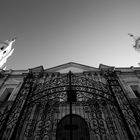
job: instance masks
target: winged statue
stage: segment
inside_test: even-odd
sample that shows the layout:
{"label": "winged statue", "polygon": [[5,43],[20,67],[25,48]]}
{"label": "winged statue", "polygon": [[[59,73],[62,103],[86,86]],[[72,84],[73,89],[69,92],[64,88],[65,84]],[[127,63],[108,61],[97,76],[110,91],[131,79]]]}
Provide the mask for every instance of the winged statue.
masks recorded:
{"label": "winged statue", "polygon": [[7,60],[12,54],[14,50],[14,48],[12,48],[13,43],[15,42],[16,38],[11,39],[13,40],[7,40],[3,42],[0,42],[0,69],[5,69],[4,65],[7,61]]}
{"label": "winged statue", "polygon": [[140,36],[136,36],[130,33],[128,33],[129,36],[133,38],[134,42],[134,45],[133,46],[135,50],[140,52]]}

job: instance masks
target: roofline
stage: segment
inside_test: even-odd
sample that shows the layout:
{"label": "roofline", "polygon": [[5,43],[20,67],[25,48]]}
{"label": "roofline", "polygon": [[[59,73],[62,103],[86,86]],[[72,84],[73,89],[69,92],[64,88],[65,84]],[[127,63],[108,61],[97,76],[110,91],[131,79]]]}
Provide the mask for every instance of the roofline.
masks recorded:
{"label": "roofline", "polygon": [[78,65],[82,67],[86,67],[90,69],[97,69],[98,71],[98,68],[93,67],[86,65],[81,64],[73,62],[70,62],[66,63],[59,65],[46,69],[45,70],[45,71],[49,71],[58,69],[59,71],[59,67],[63,68],[61,67],[66,68],[67,66],[68,65]]}

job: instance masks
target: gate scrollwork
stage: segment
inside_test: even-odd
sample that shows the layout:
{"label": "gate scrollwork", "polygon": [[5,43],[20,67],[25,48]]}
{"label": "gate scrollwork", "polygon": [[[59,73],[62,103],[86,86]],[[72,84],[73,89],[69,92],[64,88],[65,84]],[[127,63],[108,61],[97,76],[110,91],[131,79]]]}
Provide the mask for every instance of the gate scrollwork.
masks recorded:
{"label": "gate scrollwork", "polygon": [[[38,138],[51,140],[55,135],[55,130],[57,126],[56,122],[60,119],[59,115],[67,112],[68,104],[67,96],[69,88],[69,84],[70,80],[68,74],[60,74],[56,73],[52,74],[47,74],[45,72],[43,77],[39,78],[33,74],[27,77],[25,81],[24,85],[20,91],[11,109],[9,116],[5,122],[6,125],[4,126],[5,132],[1,133],[2,138],[9,139],[15,136],[15,139],[25,138],[38,139]],[[76,109],[87,117],[88,116],[89,129],[91,133],[91,137],[95,138],[106,139],[121,139],[128,140],[128,131],[132,132],[132,137],[136,138],[139,137],[140,132],[136,124],[136,120],[133,114],[120,86],[117,81],[116,77],[109,75],[109,73],[93,73],[88,72],[84,73],[76,74],[71,73],[71,84],[72,90],[76,90],[76,98],[75,109]],[[127,120],[125,124],[124,123],[122,117]],[[88,106],[88,109],[84,109],[85,105]],[[125,129],[127,124],[129,130]],[[53,126],[55,122],[55,127]],[[63,112],[62,109],[65,111]]]}

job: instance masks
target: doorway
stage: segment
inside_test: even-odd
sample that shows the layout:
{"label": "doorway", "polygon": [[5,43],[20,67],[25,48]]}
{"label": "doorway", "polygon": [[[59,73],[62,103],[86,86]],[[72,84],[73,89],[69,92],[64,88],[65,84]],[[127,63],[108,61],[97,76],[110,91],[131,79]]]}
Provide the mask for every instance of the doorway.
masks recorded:
{"label": "doorway", "polygon": [[[70,115],[68,115],[61,119],[57,126],[56,135],[56,140],[90,140],[89,132],[87,123],[86,122],[83,118],[77,115],[72,114],[72,121],[71,121],[70,120]],[[71,123],[69,122],[72,122],[72,125]],[[70,136],[71,135],[73,136]],[[73,138],[70,138],[71,137]]]}

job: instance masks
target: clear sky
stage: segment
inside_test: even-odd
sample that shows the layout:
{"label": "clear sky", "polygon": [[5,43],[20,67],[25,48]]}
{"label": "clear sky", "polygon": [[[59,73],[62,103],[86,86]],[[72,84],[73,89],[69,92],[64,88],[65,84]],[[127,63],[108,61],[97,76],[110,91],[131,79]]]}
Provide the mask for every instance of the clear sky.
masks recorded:
{"label": "clear sky", "polygon": [[135,35],[140,35],[140,0],[0,0],[0,41],[4,41],[12,38],[16,36],[17,39],[13,46],[15,50],[12,56],[8,59],[7,64],[7,69],[26,69],[35,67],[43,65],[45,69],[59,65],[69,62],[74,62],[95,67],[99,67],[99,64],[103,64],[111,66],[122,67],[138,66],[138,64],[140,61],[140,53],[136,52],[133,48],[133,40],[128,35],[129,32]]}

